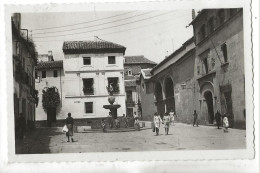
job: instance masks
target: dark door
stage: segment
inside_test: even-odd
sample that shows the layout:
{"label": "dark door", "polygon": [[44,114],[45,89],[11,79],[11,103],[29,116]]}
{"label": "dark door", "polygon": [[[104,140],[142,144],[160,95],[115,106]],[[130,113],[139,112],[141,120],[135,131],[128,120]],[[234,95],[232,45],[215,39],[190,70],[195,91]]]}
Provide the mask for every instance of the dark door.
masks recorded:
{"label": "dark door", "polygon": [[129,117],[133,117],[133,108],[127,108],[127,116]]}
{"label": "dark door", "polygon": [[48,126],[51,126],[51,123],[56,122],[56,108],[48,108],[47,113],[47,120]]}
{"label": "dark door", "polygon": [[209,124],[213,124],[214,119],[214,115],[213,102],[213,97],[211,92],[210,91],[206,91],[208,92],[205,92],[204,97],[205,97],[208,109],[208,114]]}

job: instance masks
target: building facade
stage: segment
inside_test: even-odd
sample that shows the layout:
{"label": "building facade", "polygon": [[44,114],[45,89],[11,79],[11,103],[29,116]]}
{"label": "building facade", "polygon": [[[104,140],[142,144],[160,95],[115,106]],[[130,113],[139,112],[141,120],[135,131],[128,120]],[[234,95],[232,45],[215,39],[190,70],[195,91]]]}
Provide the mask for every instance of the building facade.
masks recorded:
{"label": "building facade", "polygon": [[12,15],[12,38],[13,60],[13,82],[14,96],[13,94],[14,100],[14,111],[15,121],[21,112],[26,122],[27,129],[34,128],[35,116],[35,105],[37,101],[37,94],[35,90],[34,73],[34,69],[37,62],[37,55],[33,41],[28,37],[28,30],[24,29],[21,29],[21,15],[17,13]]}
{"label": "building facade", "polygon": [[152,75],[149,81],[152,82],[153,88],[154,96],[153,102],[156,109],[160,116],[164,116],[165,112],[170,112],[172,109],[177,115],[177,120],[181,122],[187,123],[191,121],[195,103],[194,96],[195,89],[194,86],[194,74],[195,52],[195,46],[193,37],[185,42],[182,46],[167,57],[150,71]]}
{"label": "building facade", "polygon": [[245,90],[244,67],[244,51],[243,47],[244,43],[243,38],[243,10],[234,8],[235,9],[206,9],[201,11],[191,23],[193,26],[196,48],[195,68],[194,75],[196,82],[196,108],[199,113],[201,121],[206,124],[213,124],[214,120],[214,115],[218,109],[222,114],[226,113],[230,121],[231,127],[240,128],[245,128]]}
{"label": "building facade", "polygon": [[146,58],[142,55],[138,55],[140,56],[125,56],[124,59],[124,79],[125,83],[126,99],[126,115],[131,117],[135,113],[140,116],[141,120],[143,116],[140,93],[141,91],[139,80],[141,71],[143,69],[155,67],[156,63]]}
{"label": "building facade", "polygon": [[[36,109],[36,121],[40,121],[47,120],[50,124],[55,122],[57,120],[55,119],[60,119],[64,118],[62,108],[62,104],[65,97],[62,91],[64,82],[64,76],[63,61],[54,61],[52,56],[50,53],[48,58],[48,55],[44,56],[44,60],[43,62],[40,58],[35,70],[35,87],[38,91],[39,102]],[[60,103],[58,107],[54,110],[48,111],[49,110],[44,110],[42,100],[43,102],[43,91],[44,91],[48,88],[53,88],[51,87],[55,87],[60,97]],[[43,57],[42,55],[39,57]]]}
{"label": "building facade", "polygon": [[154,116],[154,113],[157,112],[156,105],[155,107],[154,100],[154,87],[153,83],[150,79],[152,75],[151,74],[151,68],[147,68],[149,69],[142,69],[138,83],[140,84],[140,97],[142,109],[142,120],[147,121],[152,121]]}
{"label": "building facade", "polygon": [[106,87],[110,84],[113,86],[115,99],[115,104],[120,104],[121,106],[117,111],[117,115],[121,116],[126,113],[125,102],[124,72],[124,55],[126,48],[123,46],[96,38],[96,41],[66,41],[63,45],[64,59],[63,63],[65,76],[65,81],[63,85],[63,93],[65,97],[63,103],[62,110],[64,113],[62,118],[66,118],[69,111],[74,118],[90,118],[107,117],[109,113],[109,110],[103,108],[103,105],[108,105],[108,93]]}

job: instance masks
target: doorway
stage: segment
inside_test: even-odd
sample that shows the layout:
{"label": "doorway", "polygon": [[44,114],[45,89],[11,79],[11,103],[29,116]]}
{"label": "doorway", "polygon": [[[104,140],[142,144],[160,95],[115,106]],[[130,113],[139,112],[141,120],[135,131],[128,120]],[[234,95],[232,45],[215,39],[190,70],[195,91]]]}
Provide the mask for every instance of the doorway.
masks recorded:
{"label": "doorway", "polygon": [[49,127],[51,127],[51,124],[54,122],[56,122],[56,108],[48,108],[47,113],[47,122]]}
{"label": "doorway", "polygon": [[213,101],[213,97],[211,92],[209,91],[208,91],[204,93],[204,97],[205,97],[208,110],[208,118],[209,124],[213,124],[214,118],[214,114]]}

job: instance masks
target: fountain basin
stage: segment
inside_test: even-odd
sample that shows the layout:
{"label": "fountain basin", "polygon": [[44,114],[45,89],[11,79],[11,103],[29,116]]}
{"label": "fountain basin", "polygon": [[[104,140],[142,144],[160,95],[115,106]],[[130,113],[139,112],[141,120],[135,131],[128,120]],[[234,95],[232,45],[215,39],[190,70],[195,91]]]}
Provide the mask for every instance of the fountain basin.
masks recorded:
{"label": "fountain basin", "polygon": [[111,109],[109,110],[113,109],[117,109],[121,107],[121,105],[115,104],[116,105],[112,104],[114,105],[103,105],[103,108],[107,109]]}

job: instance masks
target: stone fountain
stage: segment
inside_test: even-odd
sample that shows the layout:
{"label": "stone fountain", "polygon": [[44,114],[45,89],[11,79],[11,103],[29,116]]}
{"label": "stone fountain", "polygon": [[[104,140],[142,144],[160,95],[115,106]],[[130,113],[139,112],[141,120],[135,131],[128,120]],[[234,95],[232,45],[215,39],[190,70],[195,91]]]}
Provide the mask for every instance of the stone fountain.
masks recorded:
{"label": "stone fountain", "polygon": [[109,109],[113,118],[116,119],[117,117],[117,109],[121,107],[122,106],[118,104],[114,104],[115,100],[115,96],[113,94],[114,90],[112,85],[111,84],[111,83],[106,87],[109,94],[108,98],[108,102],[111,104],[107,105],[103,105],[103,108],[108,109]]}

